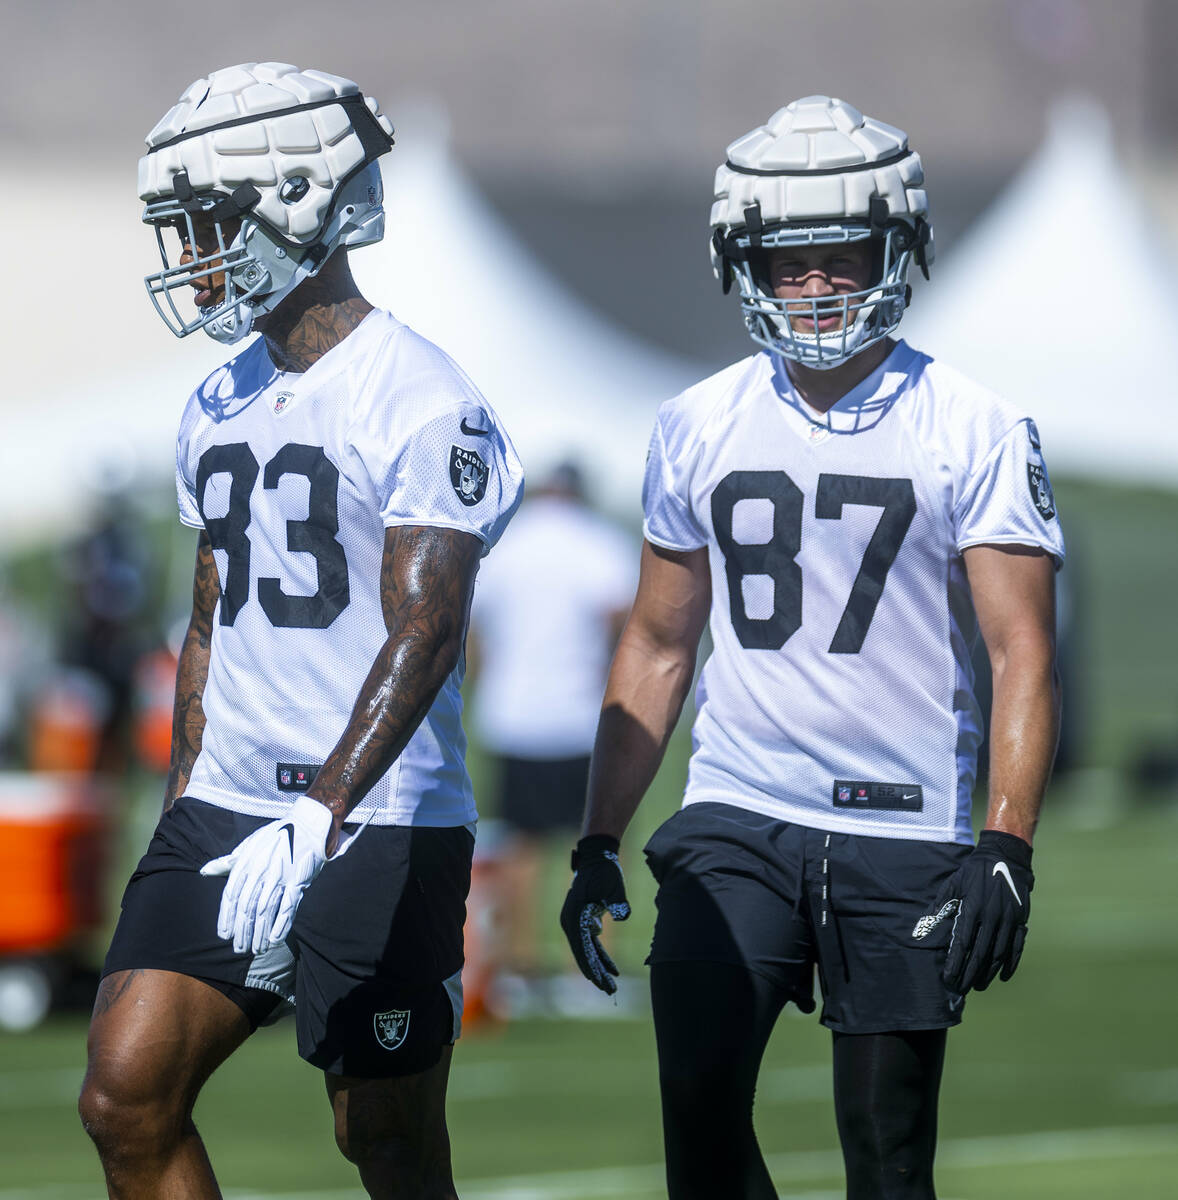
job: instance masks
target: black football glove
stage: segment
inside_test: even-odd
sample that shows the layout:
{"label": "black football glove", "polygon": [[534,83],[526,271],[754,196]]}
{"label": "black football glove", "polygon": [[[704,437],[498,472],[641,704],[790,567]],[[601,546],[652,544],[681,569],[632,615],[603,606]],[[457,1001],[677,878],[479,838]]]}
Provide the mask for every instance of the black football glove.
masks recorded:
{"label": "black football glove", "polygon": [[982,830],[975,848],[938,894],[938,908],[957,903],[950,945],[942,974],[947,987],[960,994],[985,990],[999,972],[1003,981],[1009,980],[1017,967],[1025,942],[1033,881],[1031,847],[1018,836],[993,830]]}
{"label": "black football glove", "polygon": [[613,994],[617,989],[618,969],[600,943],[599,936],[602,931],[602,913],[607,911],[615,921],[625,921],[630,915],[631,909],[626,897],[623,877],[617,853],[619,846],[617,839],[607,835],[593,835],[581,839],[572,853],[574,877],[560,914],[560,922],[579,969],[594,985],[607,994]]}

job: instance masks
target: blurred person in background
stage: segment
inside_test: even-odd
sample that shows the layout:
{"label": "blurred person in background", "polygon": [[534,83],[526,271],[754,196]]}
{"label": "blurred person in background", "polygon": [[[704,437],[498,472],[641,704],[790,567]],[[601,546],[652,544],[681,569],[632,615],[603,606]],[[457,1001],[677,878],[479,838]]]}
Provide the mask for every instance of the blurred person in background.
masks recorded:
{"label": "blurred person in background", "polygon": [[11,585],[7,566],[0,563],[0,769],[9,770],[27,765],[27,745],[30,708],[51,673],[50,635],[43,618],[39,619],[28,604],[19,598]]}
{"label": "blurred person in background", "polygon": [[191,1113],[205,1081],[259,1027],[295,1001],[299,1054],[323,1070],[338,1144],[371,1196],[454,1197],[444,1100],[452,1048],[460,1032],[462,936],[476,817],[461,725],[462,650],[476,571],[513,513],[523,486],[518,460],[494,413],[446,354],[361,296],[352,277],[346,250],[379,241],[385,227],[378,159],[392,147],[392,125],[352,81],[279,63],[248,63],[196,81],[149,135],[138,181],[145,222],[155,227],[164,267],[145,281],[156,308],[177,337],[202,329],[226,345],[261,334],[195,390],[182,417],[176,457],[179,516],[198,533],[191,616],[177,668],[171,766],[160,824],[127,889],[94,1009],[80,1109],[114,1197],[220,1195]]}
{"label": "blurred person in background", "polygon": [[591,750],[609,663],[630,606],[636,580],[634,540],[588,504],[583,473],[574,461],[560,463],[528,497],[497,550],[479,575],[472,612],[472,670],[476,682],[475,709],[480,739],[493,756],[497,784],[496,814],[505,833],[498,864],[503,976],[499,988],[501,1003],[516,1013],[546,1001],[536,925],[536,909],[545,851],[553,835],[576,831],[583,811]]}
{"label": "blurred person in background", "polygon": [[[907,267],[933,259],[922,164],[903,133],[823,95],[794,101],[727,149],[712,210],[712,263],[726,291],[735,281],[747,327],[761,351],[695,386],[660,408],[647,463],[642,571],[634,608],[613,661],[593,754],[587,809],[562,922],[580,969],[604,992],[617,987],[597,941],[603,913],[630,915],[617,858],[619,840],[653,777],[690,684],[705,621],[714,646],[700,680],[685,803],[649,840],[645,853],[660,890],[650,961],[670,1198],[776,1197],[754,1133],[753,1100],[763,1049],[785,1003],[813,1012],[815,968],[832,1037],[834,1098],[850,1200],[932,1200],[939,1088],[948,1028],[960,1022],[966,994],[1014,973],[1025,940],[1033,875],[1031,844],[1055,749],[1061,711],[1055,663],[1054,581],[1065,550],[1034,423],[1007,403],[892,336],[908,304]],[[968,651],[980,627],[993,666],[989,806],[975,846],[970,805],[983,718],[973,695]]]}
{"label": "blurred person in background", "polygon": [[126,493],[111,488],[102,494],[95,526],[67,548],[62,571],[71,596],[62,639],[61,661],[65,667],[86,672],[99,689],[97,743],[94,767],[101,772],[116,773],[126,769],[131,759],[136,669],[142,656],[158,645],[159,638],[152,619],[149,577],[151,566],[143,525],[135,516]]}

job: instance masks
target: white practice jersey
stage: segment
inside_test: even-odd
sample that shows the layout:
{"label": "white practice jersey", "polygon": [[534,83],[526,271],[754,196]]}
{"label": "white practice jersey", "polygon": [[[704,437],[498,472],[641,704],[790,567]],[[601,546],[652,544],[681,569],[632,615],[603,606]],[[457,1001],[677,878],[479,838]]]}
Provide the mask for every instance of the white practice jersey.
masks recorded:
{"label": "white practice jersey", "polygon": [[[190,398],[181,422],[177,452],[177,491],[182,522],[208,532],[221,584],[203,705],[207,725],[185,794],[244,814],[279,817],[311,780],[343,732],[361,687],[386,637],[379,588],[385,529],[394,526],[433,526],[469,532],[490,548],[496,542],[523,494],[521,463],[493,411],[448,356],[386,312],[374,311],[343,341],[300,375],[277,372],[261,338],[206,380]],[[461,720],[461,661],[402,753],[355,812],[378,824],[454,826],[476,819]]]}
{"label": "white practice jersey", "polygon": [[584,505],[559,496],[540,496],[525,503],[477,582],[471,620],[479,637],[480,659],[476,713],[483,742],[497,754],[539,759],[554,759],[588,755],[592,748],[616,632],[615,619],[632,604],[638,575],[638,552],[632,538]]}
{"label": "white practice jersey", "polygon": [[645,535],[655,545],[686,551],[708,546],[712,587],[710,626],[713,649],[701,675],[685,804],[716,800],[815,828],[887,837],[971,843],[970,803],[983,724],[974,696],[970,652],[977,631],[962,553],[978,543],[1041,546],[1062,563],[1064,546],[1035,425],[1010,405],[900,341],[880,368],[823,416],[806,408],[776,356],[763,352],[738,363],[662,405],[653,435],[644,488]]}

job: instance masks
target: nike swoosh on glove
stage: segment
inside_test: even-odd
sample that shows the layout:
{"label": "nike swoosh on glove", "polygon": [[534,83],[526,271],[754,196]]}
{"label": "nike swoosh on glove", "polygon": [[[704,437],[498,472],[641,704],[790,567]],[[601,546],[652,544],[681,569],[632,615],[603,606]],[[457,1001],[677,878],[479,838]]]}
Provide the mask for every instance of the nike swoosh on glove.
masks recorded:
{"label": "nike swoosh on glove", "polygon": [[615,921],[624,921],[630,916],[631,910],[625,892],[623,875],[618,858],[619,840],[607,835],[594,835],[580,839],[572,855],[574,877],[560,914],[560,922],[577,965],[586,978],[606,994],[616,993],[618,969],[601,944],[602,914],[607,911]]}
{"label": "nike swoosh on glove", "polygon": [[1034,877],[1031,869],[1032,849],[1028,843],[1014,835],[992,830],[982,830],[976,847],[939,891],[937,906],[957,900],[958,904],[949,948],[942,974],[946,985],[961,995],[971,989],[984,991],[1000,972],[1002,981],[1009,980],[1017,967],[1025,942]]}
{"label": "nike swoosh on glove", "polygon": [[327,860],[325,849],[332,822],[332,813],[314,798],[299,796],[285,817],[267,823],[241,841],[231,853],[207,862],[200,872],[202,876],[228,876],[222,895],[217,924],[218,937],[232,940],[235,952],[259,954],[287,938],[302,894],[316,877]]}

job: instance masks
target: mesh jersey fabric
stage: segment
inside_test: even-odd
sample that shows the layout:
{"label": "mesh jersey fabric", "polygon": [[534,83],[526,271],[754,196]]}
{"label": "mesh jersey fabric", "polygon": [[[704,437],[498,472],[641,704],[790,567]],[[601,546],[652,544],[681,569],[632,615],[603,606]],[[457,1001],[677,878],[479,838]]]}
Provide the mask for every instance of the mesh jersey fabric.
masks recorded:
{"label": "mesh jersey fabric", "polygon": [[591,752],[613,646],[612,618],[632,603],[638,575],[638,548],[625,533],[581,503],[560,496],[540,496],[525,503],[477,581],[471,619],[479,639],[480,668],[475,711],[483,741],[497,754],[533,758],[564,758]]}
{"label": "mesh jersey fabric", "polygon": [[[484,542],[484,554],[496,543],[522,496],[523,476],[516,452],[494,413],[458,367],[441,350],[380,309],[302,374],[284,374],[275,368],[260,337],[195,390],[182,416],[177,449],[177,490],[181,521],[209,532],[222,590],[214,617],[208,680],[204,691],[205,732],[185,794],[244,814],[280,817],[298,792],[279,788],[281,765],[320,765],[342,734],[359,690],[386,636],[379,587],[385,528],[415,524],[467,531]],[[466,663],[460,661],[400,756],[354,812],[379,824],[450,826],[474,821],[476,814],[465,758],[460,686]]]}
{"label": "mesh jersey fabric", "polygon": [[[971,843],[970,803],[983,720],[974,696],[970,649],[978,632],[961,552],[982,542],[1040,546],[1062,563],[1064,544],[1034,424],[1006,402],[900,341],[879,368],[824,415],[805,406],[777,357],[763,352],[735,364],[662,405],[656,420],[644,483],[645,537],[654,544],[677,550],[708,549],[713,594],[709,623],[713,649],[700,676],[685,804],[715,800],[817,828],[895,838]],[[897,797],[890,808],[865,806],[877,796]],[[855,784],[872,784],[862,805]]]}

